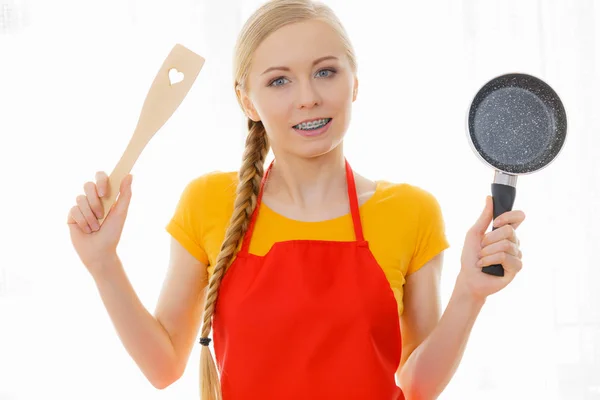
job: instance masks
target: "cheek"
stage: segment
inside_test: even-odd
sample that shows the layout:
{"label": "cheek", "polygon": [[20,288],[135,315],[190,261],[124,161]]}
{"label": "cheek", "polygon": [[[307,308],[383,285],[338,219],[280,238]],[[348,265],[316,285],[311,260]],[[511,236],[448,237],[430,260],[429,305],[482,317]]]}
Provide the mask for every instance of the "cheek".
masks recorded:
{"label": "cheek", "polygon": [[280,93],[280,96],[265,96],[258,100],[257,110],[266,128],[271,131],[276,133],[279,130],[284,129],[289,125],[293,101],[291,99],[287,99],[285,93]]}
{"label": "cheek", "polygon": [[352,108],[352,88],[348,89],[347,87],[343,87],[338,90],[330,92],[332,93],[328,100],[329,104],[334,108],[334,112],[340,117],[344,117],[348,118]]}
{"label": "cheek", "polygon": [[353,88],[351,82],[345,82],[341,81],[333,87],[327,91],[327,99],[326,101],[340,109],[348,108],[348,104],[352,104]]}

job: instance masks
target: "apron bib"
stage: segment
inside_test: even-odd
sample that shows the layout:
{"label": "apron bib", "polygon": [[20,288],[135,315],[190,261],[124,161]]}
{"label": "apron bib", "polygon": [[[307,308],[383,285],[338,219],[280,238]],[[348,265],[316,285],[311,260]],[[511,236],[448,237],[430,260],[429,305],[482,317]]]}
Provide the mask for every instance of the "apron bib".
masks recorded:
{"label": "apron bib", "polygon": [[363,235],[353,171],[346,160],[346,179],[356,241],[343,242],[312,240],[293,240],[275,243],[265,256],[257,256],[248,252],[266,180],[273,163],[268,168],[263,177],[257,203],[241,248],[222,281],[213,318],[214,347],[224,400],[306,400],[311,399],[404,400],[404,395],[394,380],[401,358],[401,336],[397,304],[388,280],[372,254]]}

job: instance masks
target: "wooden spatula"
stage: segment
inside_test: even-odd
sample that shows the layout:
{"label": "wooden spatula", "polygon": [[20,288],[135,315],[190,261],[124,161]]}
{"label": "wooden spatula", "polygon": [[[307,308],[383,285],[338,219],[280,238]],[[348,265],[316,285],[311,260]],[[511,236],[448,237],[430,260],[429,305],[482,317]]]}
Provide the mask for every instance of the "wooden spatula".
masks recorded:
{"label": "wooden spatula", "polygon": [[143,150],[158,130],[164,125],[177,109],[189,91],[204,64],[205,59],[180,44],[176,44],[163,63],[154,80],[145,99],[135,131],[124,153],[110,175],[107,193],[101,198],[106,215],[98,221],[101,225],[107,215],[110,208],[114,203],[118,194],[121,182],[130,172]]}

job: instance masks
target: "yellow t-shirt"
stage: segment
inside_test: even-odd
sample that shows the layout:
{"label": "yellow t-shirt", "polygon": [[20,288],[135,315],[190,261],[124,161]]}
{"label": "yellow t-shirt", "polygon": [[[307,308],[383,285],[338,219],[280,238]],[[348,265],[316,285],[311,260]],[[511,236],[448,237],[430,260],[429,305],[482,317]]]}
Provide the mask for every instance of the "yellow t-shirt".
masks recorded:
{"label": "yellow t-shirt", "polygon": [[[375,192],[360,208],[360,212],[364,235],[374,256],[388,280],[398,303],[399,316],[403,311],[403,287],[406,276],[416,271],[436,255],[450,246],[445,235],[445,229],[441,209],[435,197],[419,187],[408,184],[397,184],[378,180]],[[185,248],[200,261],[207,265],[210,277],[232,213],[238,179],[237,172],[212,172],[194,179],[185,187],[172,217],[165,229]],[[354,230],[350,213],[340,217],[320,222],[303,222],[286,218],[262,203],[248,252],[258,255],[265,255],[275,242],[304,239],[338,241],[355,241]]]}

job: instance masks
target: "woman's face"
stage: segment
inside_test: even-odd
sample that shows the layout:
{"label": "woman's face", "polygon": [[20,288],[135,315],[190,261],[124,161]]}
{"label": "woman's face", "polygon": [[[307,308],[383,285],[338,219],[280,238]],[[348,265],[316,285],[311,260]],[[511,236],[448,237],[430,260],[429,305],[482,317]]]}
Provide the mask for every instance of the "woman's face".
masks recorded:
{"label": "woman's face", "polygon": [[[251,68],[248,75],[246,91],[239,92],[248,117],[256,121],[262,121],[275,154],[287,153],[306,158],[319,156],[332,150],[340,144],[347,130],[351,116],[351,106],[356,97],[358,83],[337,33],[325,23],[315,20],[286,25],[266,38],[259,46],[253,55]],[[323,123],[327,123],[324,128],[319,128]],[[303,122],[312,122],[309,124],[299,125]]]}

